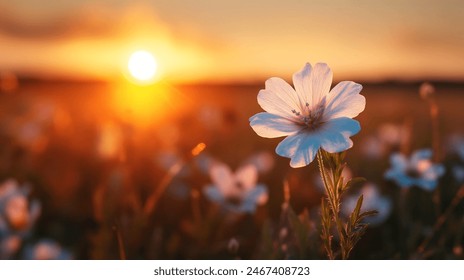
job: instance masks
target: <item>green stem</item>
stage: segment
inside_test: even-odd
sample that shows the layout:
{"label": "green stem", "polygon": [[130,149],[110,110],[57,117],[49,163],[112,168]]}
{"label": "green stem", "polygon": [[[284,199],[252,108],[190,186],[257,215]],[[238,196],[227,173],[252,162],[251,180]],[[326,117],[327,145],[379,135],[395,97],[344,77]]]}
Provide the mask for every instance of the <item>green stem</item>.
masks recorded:
{"label": "green stem", "polygon": [[[346,245],[346,243],[343,224],[339,215],[340,209],[339,207],[340,203],[340,197],[338,194],[338,190],[337,186],[339,178],[333,178],[331,186],[328,182],[328,179],[325,173],[324,169],[325,169],[323,157],[321,150],[317,151],[317,157],[319,168],[320,173],[327,193],[327,197],[329,204],[330,208],[332,211],[332,218],[336,225],[338,234],[339,236],[340,244],[342,259],[347,259],[349,255],[349,250]],[[334,175],[336,170],[331,170]]]}

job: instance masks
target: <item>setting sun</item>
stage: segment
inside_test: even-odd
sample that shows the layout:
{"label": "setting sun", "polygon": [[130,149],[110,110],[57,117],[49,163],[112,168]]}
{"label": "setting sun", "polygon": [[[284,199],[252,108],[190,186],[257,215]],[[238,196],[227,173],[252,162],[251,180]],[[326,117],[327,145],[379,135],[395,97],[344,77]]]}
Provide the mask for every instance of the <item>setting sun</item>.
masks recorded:
{"label": "setting sun", "polygon": [[158,65],[154,57],[150,52],[141,50],[133,53],[131,55],[128,62],[128,69],[131,76],[139,82],[147,83],[153,81],[157,73]]}

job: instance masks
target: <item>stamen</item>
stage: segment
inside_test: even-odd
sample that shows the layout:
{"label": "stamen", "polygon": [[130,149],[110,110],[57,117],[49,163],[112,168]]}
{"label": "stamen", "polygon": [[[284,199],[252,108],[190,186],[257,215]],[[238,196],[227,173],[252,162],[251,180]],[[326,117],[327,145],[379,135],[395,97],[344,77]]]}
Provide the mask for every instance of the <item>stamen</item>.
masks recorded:
{"label": "stamen", "polygon": [[296,116],[300,116],[302,114],[294,109],[292,109],[292,113],[296,115]]}
{"label": "stamen", "polygon": [[321,119],[324,112],[325,106],[325,97],[317,106],[313,107],[310,110],[310,106],[308,102],[305,102],[305,106],[302,115],[301,113],[294,110],[294,114],[299,117],[300,117],[300,122],[310,128],[313,129],[317,128],[321,123]]}

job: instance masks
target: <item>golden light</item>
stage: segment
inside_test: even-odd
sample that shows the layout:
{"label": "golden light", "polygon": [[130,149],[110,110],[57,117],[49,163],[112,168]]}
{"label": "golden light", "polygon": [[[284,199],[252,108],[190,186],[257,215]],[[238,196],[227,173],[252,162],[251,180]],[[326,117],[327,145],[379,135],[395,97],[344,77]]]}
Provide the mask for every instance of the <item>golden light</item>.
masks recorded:
{"label": "golden light", "polygon": [[169,101],[172,94],[170,89],[164,83],[160,82],[155,84],[142,86],[131,83],[125,83],[115,84],[113,104],[120,117],[130,123],[142,127],[156,124],[164,118],[171,109]]}
{"label": "golden light", "polygon": [[206,147],[206,144],[202,142],[198,144],[191,150],[192,157],[193,156],[197,156],[201,153],[203,152]]}
{"label": "golden light", "polygon": [[144,83],[149,83],[154,82],[156,74],[157,74],[158,66],[157,62],[154,57],[149,51],[140,50],[131,54],[131,55],[128,61],[128,69],[130,74],[137,82]]}

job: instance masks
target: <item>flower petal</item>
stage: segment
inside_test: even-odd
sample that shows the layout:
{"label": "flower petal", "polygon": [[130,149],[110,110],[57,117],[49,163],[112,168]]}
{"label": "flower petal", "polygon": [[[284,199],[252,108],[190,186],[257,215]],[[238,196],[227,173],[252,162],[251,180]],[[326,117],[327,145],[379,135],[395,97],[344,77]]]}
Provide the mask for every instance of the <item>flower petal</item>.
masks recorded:
{"label": "flower petal", "polygon": [[443,165],[439,164],[432,164],[429,168],[422,173],[422,177],[425,179],[430,180],[437,180],[445,173],[445,169]]}
{"label": "flower petal", "polygon": [[266,111],[272,114],[284,117],[290,119],[295,119],[296,117],[292,110],[301,111],[299,100],[296,91],[286,82],[280,78],[273,77],[267,80],[265,84],[265,89],[260,91],[257,98],[259,105]]}
{"label": "flower petal", "polygon": [[257,181],[258,177],[258,173],[256,167],[253,165],[249,164],[241,167],[237,170],[235,174],[235,178],[237,182],[241,183],[241,187],[242,185],[245,191],[251,189],[256,186]]}
{"label": "flower petal", "polygon": [[436,181],[438,180],[430,180],[423,178],[417,178],[414,185],[426,191],[433,191],[436,187],[438,182]]}
{"label": "flower petal", "polygon": [[253,213],[256,209],[257,205],[262,205],[266,203],[268,199],[268,194],[267,189],[264,185],[260,184],[261,185],[258,185],[247,193],[240,206],[240,210],[243,212]]}
{"label": "flower petal", "polygon": [[317,63],[314,67],[312,71],[310,79],[311,81],[311,106],[316,106],[322,99],[325,96],[329,93],[332,82],[333,74],[331,70],[326,63]]}
{"label": "flower petal", "polygon": [[321,140],[321,147],[326,151],[330,153],[334,153],[344,151],[352,147],[354,143],[348,138],[356,134],[361,130],[360,125],[358,121],[348,118],[336,118],[338,119],[333,119],[322,125],[319,131],[319,133]]}
{"label": "flower petal", "polygon": [[317,132],[300,131],[302,132],[294,135],[290,135],[281,142],[280,142],[276,148],[276,153],[282,156],[286,157],[291,158],[290,166],[295,168],[302,167],[307,165],[313,161],[318,150],[320,146],[320,138]]}
{"label": "flower petal", "polygon": [[432,156],[432,150],[430,149],[420,149],[422,150],[418,150],[413,153],[410,160],[411,166],[417,167],[421,161],[426,160],[431,160]]}
{"label": "flower petal", "polygon": [[210,172],[210,176],[213,183],[221,192],[226,197],[234,193],[234,180],[232,172],[228,166],[224,164],[220,163],[216,163],[211,167]]}
{"label": "flower petal", "polygon": [[311,108],[313,106],[312,101],[312,89],[311,76],[312,68],[310,63],[306,63],[304,67],[293,75],[293,83],[300,102],[300,108],[304,108],[307,102]]}
{"label": "flower petal", "polygon": [[296,123],[280,116],[279,116],[264,112],[255,115],[250,118],[250,124],[252,128],[259,136],[268,138],[272,138],[286,136],[297,132],[303,128]]}
{"label": "flower petal", "polygon": [[398,153],[397,153],[390,155],[390,162],[392,169],[398,170],[405,173],[408,168],[409,163],[407,158],[402,154]]}
{"label": "flower petal", "polygon": [[362,89],[362,85],[349,81],[343,81],[336,85],[330,92],[327,97],[327,103],[326,108],[324,112],[324,119],[326,120],[335,118],[344,117],[354,118],[365,109],[366,102],[365,97],[359,94]]}

